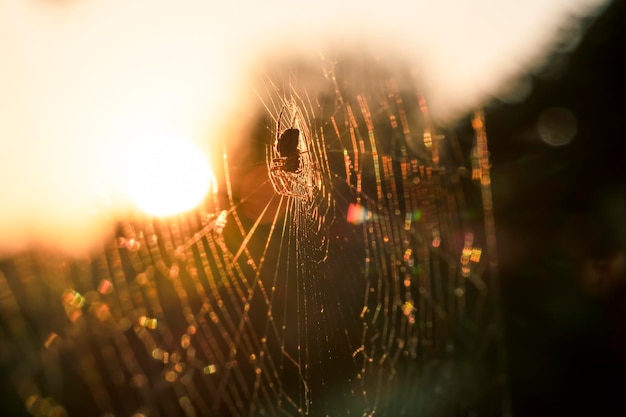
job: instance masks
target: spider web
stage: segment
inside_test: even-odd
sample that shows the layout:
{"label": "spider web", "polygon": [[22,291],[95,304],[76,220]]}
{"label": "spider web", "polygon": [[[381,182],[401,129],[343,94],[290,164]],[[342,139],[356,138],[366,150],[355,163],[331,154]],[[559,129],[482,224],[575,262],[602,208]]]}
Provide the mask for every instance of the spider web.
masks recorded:
{"label": "spider web", "polygon": [[[259,95],[263,107],[260,128],[248,145],[256,151],[241,158],[227,145],[223,151],[222,182],[196,212],[168,219],[134,218],[119,224],[115,239],[104,243],[102,250],[82,259],[63,259],[50,253],[30,252],[2,262],[0,273],[0,328],[4,341],[3,370],[22,407],[33,415],[169,416],[268,415],[492,415],[506,412],[506,383],[499,313],[494,227],[491,202],[488,152],[482,112],[472,117],[473,134],[439,131],[430,120],[427,103],[412,77],[371,64],[357,77],[354,73],[361,63],[324,60],[317,66],[291,69],[287,76],[269,77]],[[301,171],[280,175],[287,187],[277,188],[271,181],[278,116],[282,126],[300,129]],[[253,177],[252,186],[243,187],[244,179]]]}

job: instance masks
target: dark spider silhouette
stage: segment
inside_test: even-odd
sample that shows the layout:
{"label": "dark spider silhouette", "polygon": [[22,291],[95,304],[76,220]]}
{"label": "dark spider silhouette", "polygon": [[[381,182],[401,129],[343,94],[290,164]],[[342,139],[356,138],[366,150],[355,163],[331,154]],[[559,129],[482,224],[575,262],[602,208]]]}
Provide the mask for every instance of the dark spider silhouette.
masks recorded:
{"label": "dark spider silhouette", "polygon": [[[291,126],[281,133],[281,121],[285,108],[283,108],[278,116],[276,138],[274,144],[268,157],[269,167],[269,174],[274,190],[279,194],[289,196],[303,197],[307,193],[303,190],[308,186],[306,180],[300,176],[303,170],[303,164],[302,153],[308,151],[301,151],[299,147],[300,143],[300,130]],[[295,114],[291,124],[293,126],[296,117]]]}
{"label": "dark spider silhouette", "polygon": [[274,158],[275,168],[281,170],[292,173],[296,173],[300,172],[300,151],[298,148],[300,133],[299,129],[291,127],[280,133],[281,118],[284,111],[284,107],[279,114],[277,125],[277,137],[273,147],[279,158]]}

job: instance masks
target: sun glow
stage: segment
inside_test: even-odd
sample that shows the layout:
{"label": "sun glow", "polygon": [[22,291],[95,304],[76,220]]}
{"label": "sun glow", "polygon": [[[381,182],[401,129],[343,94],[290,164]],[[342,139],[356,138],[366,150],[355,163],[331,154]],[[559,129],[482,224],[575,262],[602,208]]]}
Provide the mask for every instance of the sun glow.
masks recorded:
{"label": "sun glow", "polygon": [[[94,0],[86,1],[0,1],[0,247],[0,256],[38,244],[80,253],[106,235],[126,213],[129,203],[157,216],[186,210],[199,202],[207,187],[205,157],[179,155],[190,148],[184,144],[157,145],[153,138],[126,152],[132,138],[152,138],[151,131],[181,133],[191,138],[206,137],[210,146],[228,136],[229,140],[248,138],[261,106],[251,85],[274,73],[271,81],[282,83],[292,63],[301,62],[319,68],[321,51],[341,59],[372,52],[376,59],[400,70],[416,67],[433,119],[445,121],[482,106],[492,96],[510,98],[530,91],[515,77],[537,71],[553,48],[572,48],[583,27],[578,21],[601,10],[609,0],[503,0],[386,2],[378,7],[364,7],[362,1],[335,1],[299,2],[275,0],[271,8],[264,2],[187,0],[184,8],[175,0],[133,0]],[[572,140],[575,123],[560,124],[558,131],[572,134],[544,139],[554,147]],[[301,87],[313,91],[305,73],[292,72]],[[554,133],[554,123],[571,119],[550,117],[551,124],[541,124],[542,132]],[[121,154],[128,155],[124,166],[118,166]],[[248,199],[243,208],[252,208],[255,201]],[[355,86],[373,81],[353,80]],[[177,179],[168,179],[166,172],[172,172]],[[168,154],[163,147],[175,148]]]}
{"label": "sun glow", "polygon": [[203,200],[213,183],[213,175],[206,155],[194,144],[190,140],[167,137],[150,136],[144,139],[132,141],[127,150],[122,156],[121,161],[122,180],[130,199],[137,208],[150,215],[157,216],[170,216],[193,209]]}

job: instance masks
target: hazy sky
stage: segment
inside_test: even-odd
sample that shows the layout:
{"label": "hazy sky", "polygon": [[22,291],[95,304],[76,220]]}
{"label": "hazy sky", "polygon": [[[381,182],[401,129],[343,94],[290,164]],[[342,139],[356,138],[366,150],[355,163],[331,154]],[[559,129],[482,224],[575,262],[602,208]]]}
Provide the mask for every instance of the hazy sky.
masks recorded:
{"label": "hazy sky", "polygon": [[539,67],[556,45],[577,39],[579,18],[598,12],[606,0],[486,0],[342,1],[318,0],[299,7],[299,1],[113,0],[0,0],[0,207],[0,253],[36,242],[68,249],[84,248],[100,231],[109,228],[113,217],[128,204],[125,187],[127,171],[120,164],[120,152],[132,140],[150,140],[153,134],[188,138],[207,150],[206,140],[223,140],[224,132],[239,121],[256,99],[248,84],[250,74],[265,71],[259,64],[293,57],[316,58],[319,52],[339,43],[346,51],[364,46],[418,67],[435,118],[452,120],[506,90],[520,76]]}

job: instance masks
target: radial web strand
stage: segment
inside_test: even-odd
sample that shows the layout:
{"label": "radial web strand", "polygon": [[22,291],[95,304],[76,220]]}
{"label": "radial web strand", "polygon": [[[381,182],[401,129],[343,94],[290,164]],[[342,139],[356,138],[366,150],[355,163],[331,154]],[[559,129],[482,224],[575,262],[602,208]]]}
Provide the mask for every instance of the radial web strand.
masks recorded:
{"label": "radial web strand", "polygon": [[218,183],[201,207],[191,213],[163,219],[134,216],[118,225],[114,238],[87,257],[68,259],[41,250],[25,253],[0,262],[0,329],[6,348],[1,362],[25,409],[32,415],[167,416],[302,416],[497,415],[506,411],[507,390],[499,308],[496,248],[484,114],[476,112],[468,129],[439,129],[431,120],[426,100],[412,77],[371,64],[355,76],[355,62],[322,59],[317,66],[291,69],[285,77],[268,77],[257,90],[261,109],[259,127],[244,144],[223,144]]}

